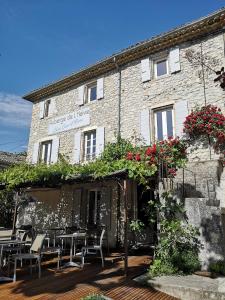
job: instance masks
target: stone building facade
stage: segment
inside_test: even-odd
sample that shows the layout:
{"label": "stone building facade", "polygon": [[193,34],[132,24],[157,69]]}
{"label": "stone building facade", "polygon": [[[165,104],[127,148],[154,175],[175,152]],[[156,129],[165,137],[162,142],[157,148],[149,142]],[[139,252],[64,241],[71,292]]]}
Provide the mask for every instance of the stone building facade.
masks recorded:
{"label": "stone building facade", "polygon": [[[225,36],[224,32],[225,16],[225,10],[222,9],[206,17],[126,49],[114,55],[72,75],[25,95],[24,99],[33,102],[33,108],[28,153],[28,162],[35,163],[42,161],[49,163],[55,163],[61,154],[72,163],[78,163],[97,157],[103,150],[106,143],[115,141],[118,134],[124,138],[148,145],[158,139],[164,139],[171,135],[181,137],[184,119],[193,108],[207,104],[218,105],[225,114],[225,92],[214,84],[215,73],[210,69],[218,70],[225,64]],[[220,258],[224,252],[224,242],[220,243],[222,237],[224,241],[223,210],[225,206],[225,176],[218,157],[208,148],[198,144],[197,149],[190,149],[190,164],[187,168],[193,171],[191,175],[186,171],[185,183],[181,181],[184,175],[178,173],[177,186],[185,184],[185,196],[187,200],[187,209],[191,222],[202,227],[203,217],[211,218],[212,214],[216,215],[216,223],[209,227],[206,232],[214,230],[212,241],[202,233],[202,241],[206,244],[215,245],[207,248],[202,256],[203,261],[207,255],[207,260]],[[192,53],[196,57],[200,56],[211,69],[202,66],[197,59],[190,61]],[[196,175],[199,179],[197,186],[194,179]],[[193,209],[199,212],[193,215]]]}

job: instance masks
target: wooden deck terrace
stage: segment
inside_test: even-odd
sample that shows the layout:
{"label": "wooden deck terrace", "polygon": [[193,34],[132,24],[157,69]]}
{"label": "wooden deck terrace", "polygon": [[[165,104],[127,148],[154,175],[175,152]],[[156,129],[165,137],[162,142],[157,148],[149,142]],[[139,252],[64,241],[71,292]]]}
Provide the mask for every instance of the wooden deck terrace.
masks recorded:
{"label": "wooden deck terrace", "polygon": [[175,298],[150,288],[144,287],[139,285],[131,279],[142,274],[148,269],[150,262],[150,257],[146,255],[141,256],[130,256],[128,260],[129,266],[128,276],[124,277],[123,261],[114,259],[112,261],[112,256],[106,258],[105,268],[102,269],[100,260],[95,259],[87,260],[83,269],[73,268],[69,268],[56,270],[56,260],[47,261],[42,263],[42,277],[38,279],[36,270],[30,275],[29,269],[25,267],[21,270],[17,269],[17,281],[14,283],[5,283],[0,285],[0,300],[7,300],[13,299],[18,300],[24,299],[47,300],[78,300],[85,296],[95,293],[99,294],[103,294],[115,300],[145,300],[149,299],[166,300],[171,300]]}

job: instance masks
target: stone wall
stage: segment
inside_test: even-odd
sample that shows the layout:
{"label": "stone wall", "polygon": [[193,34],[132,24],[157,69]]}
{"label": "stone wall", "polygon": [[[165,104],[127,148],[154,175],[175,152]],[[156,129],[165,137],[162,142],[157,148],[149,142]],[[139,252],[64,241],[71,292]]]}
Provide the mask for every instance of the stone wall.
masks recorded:
{"label": "stone wall", "polygon": [[[166,105],[173,105],[177,102],[184,100],[188,100],[188,112],[197,105],[204,105],[204,96],[203,83],[201,73],[201,66],[193,67],[185,57],[187,50],[200,51],[202,45],[203,53],[212,59],[216,60],[216,69],[224,65],[224,46],[223,35],[221,33],[206,37],[199,41],[188,42],[180,45],[180,55],[181,71],[175,74],[154,78],[147,82],[143,83],[141,79],[141,61],[138,60],[123,67],[121,73],[121,135],[125,138],[140,137],[140,112],[145,108],[154,109]],[[90,113],[91,121],[89,125],[80,129],[84,131],[101,126],[105,126],[105,143],[115,140],[115,133],[118,132],[118,124],[119,74],[115,69],[115,72],[111,72],[104,75],[104,99],[83,105],[90,109]],[[51,117],[39,119],[39,104],[38,102],[33,105],[33,110],[29,144],[28,151],[28,161],[31,160],[34,143],[48,136],[47,128],[52,119],[80,109],[76,102],[78,95],[77,86],[51,97],[55,101],[56,107],[55,114]],[[205,74],[207,103],[215,104],[219,106],[224,110],[225,93],[213,82],[215,74],[206,70]],[[74,134],[77,130],[74,129],[58,134],[60,141],[60,147],[59,152],[67,157],[72,161],[72,154],[74,146]],[[199,146],[197,150],[189,156],[195,160],[207,160],[211,158],[208,150],[203,149]],[[168,54],[168,50],[151,56],[151,61]],[[152,136],[154,132],[153,126],[151,126]]]}

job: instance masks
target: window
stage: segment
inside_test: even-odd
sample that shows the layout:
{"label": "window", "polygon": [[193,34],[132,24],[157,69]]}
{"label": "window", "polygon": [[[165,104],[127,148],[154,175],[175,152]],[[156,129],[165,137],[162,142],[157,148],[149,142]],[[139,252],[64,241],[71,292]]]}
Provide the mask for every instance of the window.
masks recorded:
{"label": "window", "polygon": [[86,87],[86,100],[85,102],[87,103],[97,100],[97,82],[93,82],[95,83],[88,84]]}
{"label": "window", "polygon": [[162,59],[164,60],[159,60],[155,62],[155,76],[156,78],[160,77],[164,75],[167,75],[169,73],[168,70],[168,60],[166,59]]}
{"label": "window", "polygon": [[154,123],[155,139],[158,140],[163,140],[173,136],[174,135],[173,116],[173,108],[171,107],[170,107],[154,111]]}
{"label": "window", "polygon": [[39,162],[47,164],[50,164],[51,160],[52,146],[52,141],[50,140],[51,141],[46,141],[41,143],[40,145]]}
{"label": "window", "polygon": [[96,130],[92,131],[84,133],[84,160],[87,161],[95,159],[96,155]]}
{"label": "window", "polygon": [[91,190],[90,192],[89,190],[88,205],[88,210],[87,214],[88,218],[88,225],[96,225],[100,223],[100,207],[101,195],[101,191],[95,190]]}
{"label": "window", "polygon": [[51,102],[51,100],[46,100],[44,106],[44,117],[48,117],[49,115],[49,109]]}

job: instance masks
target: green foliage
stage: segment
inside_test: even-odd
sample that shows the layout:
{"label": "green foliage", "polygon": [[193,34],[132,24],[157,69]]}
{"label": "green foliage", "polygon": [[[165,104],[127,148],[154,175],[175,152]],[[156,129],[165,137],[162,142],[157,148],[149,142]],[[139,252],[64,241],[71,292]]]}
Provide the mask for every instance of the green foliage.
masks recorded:
{"label": "green foliage", "polygon": [[70,165],[65,159],[61,158],[57,164],[48,165],[42,164],[35,165],[23,164],[17,165],[0,172],[0,182],[5,183],[8,189],[13,189],[27,185],[52,186],[59,184],[63,184],[66,180],[72,179],[78,175],[84,176],[92,176],[95,178],[100,178],[108,175],[113,172],[121,170],[127,170],[129,178],[146,185],[148,181],[147,177],[155,176],[158,168],[154,165],[149,166],[142,162],[131,161],[126,159],[125,156],[127,149],[134,149],[130,142],[120,139],[116,143],[108,144],[101,158],[89,163],[80,165]]}
{"label": "green foliage", "polygon": [[12,227],[13,217],[13,213],[15,204],[13,198],[13,191],[3,190],[1,191],[0,192],[0,225],[1,227],[10,228]]}
{"label": "green foliage", "polygon": [[178,268],[177,268],[169,261],[163,261],[159,259],[155,259],[153,265],[150,266],[150,269],[149,274],[151,278],[158,276],[165,275],[171,275],[179,273]]}
{"label": "green foliage", "polygon": [[132,220],[129,225],[131,230],[131,231],[141,233],[143,231],[144,227],[144,223],[137,219],[138,220]]}
{"label": "green foliage", "polygon": [[89,295],[81,299],[82,300],[105,300],[105,299],[102,295],[98,294],[93,294]]}
{"label": "green foliage", "polygon": [[200,268],[200,263],[198,257],[198,253],[200,245],[199,238],[198,240],[199,233],[198,229],[185,223],[177,217],[182,217],[185,212],[181,204],[180,204],[173,198],[171,193],[162,193],[162,199],[159,199],[155,204],[151,202],[150,204],[157,209],[157,211],[160,216],[160,233],[159,242],[156,248],[155,260],[153,264],[150,268],[150,275],[151,277],[163,275],[180,274],[188,274],[192,273]]}
{"label": "green foliage", "polygon": [[133,151],[135,151],[136,147],[134,147],[130,141],[123,139],[120,137],[118,137],[116,142],[114,143],[108,143],[105,147],[104,151],[102,155],[102,160],[109,162],[111,161],[120,160],[126,157],[127,153]]}
{"label": "green foliage", "polygon": [[220,261],[214,262],[209,265],[209,271],[225,276],[225,261],[221,260]]}

